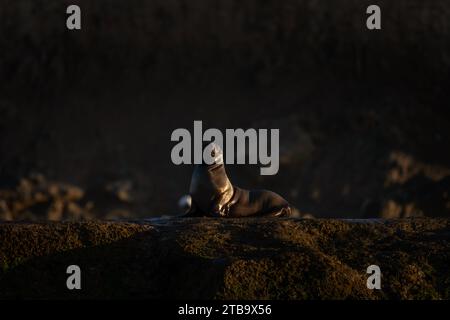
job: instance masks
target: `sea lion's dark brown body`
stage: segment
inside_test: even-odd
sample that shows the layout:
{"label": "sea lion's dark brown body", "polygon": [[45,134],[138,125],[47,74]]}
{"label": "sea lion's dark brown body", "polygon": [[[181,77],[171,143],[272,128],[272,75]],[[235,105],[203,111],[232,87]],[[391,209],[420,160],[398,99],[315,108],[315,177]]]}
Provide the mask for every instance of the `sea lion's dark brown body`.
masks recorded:
{"label": "sea lion's dark brown body", "polygon": [[234,187],[234,194],[226,217],[238,217],[261,216],[281,216],[285,217],[291,215],[291,209],[288,202],[279,195],[271,191],[265,190],[247,190],[236,187]]}
{"label": "sea lion's dark brown body", "polygon": [[273,192],[265,190],[246,190],[232,185],[227,176],[223,163],[215,163],[212,165],[196,165],[192,176],[190,188],[190,195],[192,198],[192,204],[189,210],[185,216],[209,216],[232,217],[273,216],[282,217],[291,216],[292,211],[288,202],[279,195]]}

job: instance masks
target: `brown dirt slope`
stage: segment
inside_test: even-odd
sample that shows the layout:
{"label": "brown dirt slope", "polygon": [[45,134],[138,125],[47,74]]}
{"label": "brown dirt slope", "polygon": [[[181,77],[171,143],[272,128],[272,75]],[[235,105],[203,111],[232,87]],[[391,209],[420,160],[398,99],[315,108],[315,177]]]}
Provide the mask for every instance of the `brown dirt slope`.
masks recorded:
{"label": "brown dirt slope", "polygon": [[[236,219],[225,220],[196,218],[188,219],[171,218],[121,222],[92,221],[88,222],[20,223],[0,223],[0,298],[189,298],[253,299],[450,299],[450,219],[415,218],[398,220],[352,220]],[[66,287],[66,267],[73,264],[79,265],[82,272],[82,289],[69,291]],[[366,288],[366,268],[373,264],[379,265],[382,272],[382,289],[371,291]]]}

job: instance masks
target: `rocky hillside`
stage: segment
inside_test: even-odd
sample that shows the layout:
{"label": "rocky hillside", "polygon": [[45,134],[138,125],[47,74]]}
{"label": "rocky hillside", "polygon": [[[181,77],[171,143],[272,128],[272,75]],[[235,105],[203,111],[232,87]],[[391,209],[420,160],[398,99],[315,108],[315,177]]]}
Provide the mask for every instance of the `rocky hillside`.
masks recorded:
{"label": "rocky hillside", "polygon": [[[226,220],[194,218],[190,219],[166,218],[136,221],[110,222],[103,221],[38,223],[1,223],[0,229],[0,298],[171,298],[194,299],[199,298],[244,299],[450,299],[450,221],[446,219],[356,220],[233,219]],[[367,266],[377,264],[382,271],[381,290],[366,289]],[[68,265],[78,265],[81,269],[82,289],[69,291],[66,287]]]}
{"label": "rocky hillside", "polygon": [[[270,189],[280,194],[301,211],[319,218],[363,218],[450,217],[450,119],[448,115],[450,76],[450,2],[446,0],[376,0],[382,11],[382,30],[372,32],[366,29],[367,7],[374,3],[370,0],[321,1],[309,0],[195,0],[135,0],[131,3],[121,0],[20,0],[2,0],[0,8],[0,220],[103,218],[143,218],[150,214],[172,214],[176,212],[178,199],[188,191],[192,167],[174,165],[170,158],[172,146],[171,133],[180,127],[192,132],[193,120],[203,120],[204,129],[280,128],[280,170],[276,176],[259,176],[260,165],[229,165],[227,169],[233,183],[247,189]],[[69,32],[66,27],[66,7],[71,4],[79,5],[82,12],[82,30]]]}

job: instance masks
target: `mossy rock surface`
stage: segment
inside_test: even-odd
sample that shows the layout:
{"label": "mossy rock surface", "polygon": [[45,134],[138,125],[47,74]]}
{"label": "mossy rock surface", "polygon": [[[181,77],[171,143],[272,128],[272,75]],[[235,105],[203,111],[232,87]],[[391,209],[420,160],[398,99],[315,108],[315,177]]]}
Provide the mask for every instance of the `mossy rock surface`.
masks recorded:
{"label": "mossy rock surface", "polygon": [[[97,298],[257,299],[450,299],[450,219],[353,220],[244,219],[172,218],[114,222],[108,221],[33,223],[0,223],[0,298],[74,299]],[[68,290],[66,286],[66,270],[69,265],[79,265],[82,273],[82,290]],[[368,265],[379,265],[382,273],[381,290],[369,290],[366,286]]]}

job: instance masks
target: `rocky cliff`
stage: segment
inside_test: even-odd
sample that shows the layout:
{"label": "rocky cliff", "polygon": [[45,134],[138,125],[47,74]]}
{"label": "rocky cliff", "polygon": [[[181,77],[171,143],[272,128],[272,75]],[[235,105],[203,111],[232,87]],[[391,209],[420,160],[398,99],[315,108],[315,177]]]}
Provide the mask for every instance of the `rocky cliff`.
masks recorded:
{"label": "rocky cliff", "polygon": [[[449,299],[450,292],[450,220],[422,218],[395,220],[306,220],[284,219],[201,219],[158,218],[149,220],[114,222],[110,221],[35,223],[1,223],[0,229],[0,298],[171,298],[194,299],[198,298],[241,299]],[[382,274],[380,290],[369,290],[366,286],[368,265],[379,265]],[[81,290],[68,290],[66,286],[68,265],[78,265],[81,270]]]}

